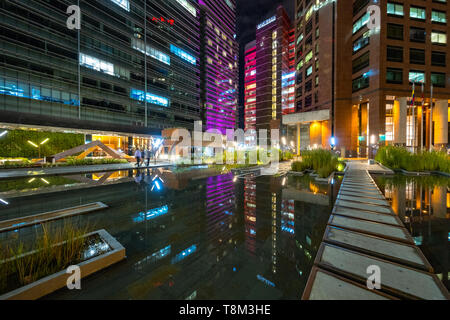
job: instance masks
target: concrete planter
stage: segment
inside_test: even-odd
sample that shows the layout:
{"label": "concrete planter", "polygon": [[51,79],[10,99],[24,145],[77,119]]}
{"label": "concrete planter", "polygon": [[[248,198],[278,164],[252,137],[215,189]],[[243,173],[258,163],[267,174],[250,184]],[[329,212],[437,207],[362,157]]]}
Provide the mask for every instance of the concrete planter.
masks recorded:
{"label": "concrete planter", "polygon": [[[67,280],[70,275],[66,273],[66,269],[45,277],[27,285],[16,289],[0,296],[0,300],[33,300],[38,299],[66,286],[67,284]],[[120,261],[125,258],[125,248],[105,230],[102,229],[85,235],[84,237],[86,237],[97,234],[101,239],[109,245],[112,250],[91,259],[85,261],[78,264],[81,270],[81,278],[85,277]],[[60,243],[56,245],[61,245],[64,243]],[[31,252],[27,254],[32,254],[35,252]]]}
{"label": "concrete planter", "polygon": [[288,172],[289,175],[302,176],[304,176],[304,171],[299,172],[293,171],[292,170]]}
{"label": "concrete planter", "polygon": [[407,171],[403,169],[396,169],[393,171],[400,173],[405,174],[403,175],[414,176],[429,176],[430,174],[430,172],[415,172]]}
{"label": "concrete planter", "polygon": [[320,178],[319,176],[315,177],[315,181],[316,181],[320,183],[324,183],[329,184],[331,183],[331,181],[334,177],[335,172],[333,172],[328,176],[330,177],[324,178]]}

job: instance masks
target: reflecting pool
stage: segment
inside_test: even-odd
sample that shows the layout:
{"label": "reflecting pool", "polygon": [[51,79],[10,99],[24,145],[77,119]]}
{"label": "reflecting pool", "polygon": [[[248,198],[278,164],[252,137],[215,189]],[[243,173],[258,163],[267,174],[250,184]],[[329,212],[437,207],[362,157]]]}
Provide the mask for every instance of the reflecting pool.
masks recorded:
{"label": "reflecting pool", "polygon": [[[10,180],[0,181],[0,195],[9,205],[0,205],[0,221],[100,201],[108,205],[106,209],[69,218],[73,223],[91,230],[105,229],[125,247],[127,259],[82,280],[82,290],[60,290],[45,298],[52,299],[300,299],[304,289],[334,203],[338,182],[332,185],[316,183],[311,177],[241,176],[237,178],[231,173],[217,174],[204,166],[192,169],[171,169],[136,170],[51,177]],[[0,234],[0,243],[5,244],[18,241],[31,242],[41,230],[39,225]]]}
{"label": "reflecting pool", "polygon": [[450,289],[450,178],[441,176],[413,176],[396,175],[392,177],[374,176],[376,182],[395,212],[403,222],[411,234],[415,242],[420,248],[430,263],[433,267],[436,274],[442,281],[449,291]]}

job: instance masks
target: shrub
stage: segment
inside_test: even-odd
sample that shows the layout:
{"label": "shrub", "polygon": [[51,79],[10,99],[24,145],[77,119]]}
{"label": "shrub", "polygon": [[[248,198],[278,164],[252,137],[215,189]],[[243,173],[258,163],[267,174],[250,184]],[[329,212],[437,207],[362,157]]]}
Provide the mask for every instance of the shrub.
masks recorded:
{"label": "shrub", "polygon": [[329,176],[333,171],[337,170],[338,165],[343,166],[343,164],[339,162],[338,158],[330,151],[322,149],[316,149],[318,150],[306,151],[302,152],[302,161],[300,162],[297,161],[292,163],[292,170],[298,172],[303,171],[308,169],[316,171],[320,177],[325,178]]}
{"label": "shrub", "polygon": [[305,162],[295,161],[291,164],[291,167],[292,171],[301,172],[306,170],[310,168],[309,167]]}
{"label": "shrub", "polygon": [[416,154],[411,153],[404,147],[386,146],[380,148],[375,158],[375,160],[392,169],[403,169],[409,171],[440,171],[450,173],[450,157],[444,152],[430,151],[432,152],[426,151],[420,152]]}
{"label": "shrub", "polygon": [[[0,261],[8,260],[0,265],[0,293],[10,290],[7,285],[18,287],[23,286],[66,268],[70,265],[78,263],[82,260],[82,253],[89,239],[81,236],[87,234],[87,227],[80,228],[71,223],[65,221],[63,226],[53,227],[56,224],[42,224],[42,234],[38,235],[34,242],[27,247],[21,241],[13,245],[9,245],[0,247]],[[65,242],[64,245],[55,246],[55,244]],[[26,254],[26,253],[36,250],[35,254]]]}
{"label": "shrub", "polygon": [[330,174],[336,170],[336,166],[332,163],[330,163],[318,169],[317,172],[320,178],[326,178],[330,176]]}
{"label": "shrub", "polygon": [[281,160],[284,161],[292,160],[294,156],[291,152],[287,151],[285,151],[285,153],[284,151],[280,157]]}

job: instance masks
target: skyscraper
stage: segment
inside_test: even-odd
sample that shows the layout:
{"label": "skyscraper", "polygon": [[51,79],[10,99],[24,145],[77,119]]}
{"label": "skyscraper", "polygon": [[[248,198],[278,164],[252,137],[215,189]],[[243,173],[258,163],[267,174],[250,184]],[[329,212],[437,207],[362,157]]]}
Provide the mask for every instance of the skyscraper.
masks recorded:
{"label": "skyscraper", "polygon": [[[448,75],[449,53],[447,42],[448,25],[447,20],[450,14],[448,1],[404,1],[400,2],[359,0],[353,1],[352,11],[348,7],[349,3],[341,1],[314,1],[296,0],[296,113],[286,116],[283,123],[296,129],[296,139],[299,149],[321,146],[327,148],[334,143],[343,156],[367,156],[372,148],[387,144],[403,145],[413,149],[428,148],[430,143],[431,122],[434,129],[431,139],[436,148],[448,144],[448,108],[450,79]],[[431,83],[434,87],[432,121],[430,121]],[[415,88],[414,105],[412,100],[413,83]],[[422,83],[424,91],[422,100]]]}
{"label": "skyscraper", "polygon": [[290,20],[284,8],[279,6],[274,15],[258,24],[256,32],[256,94],[257,98],[256,103],[256,129],[281,129],[282,104],[288,101],[283,100],[283,78],[286,78],[289,73],[289,33],[291,29]]}
{"label": "skyscraper", "polygon": [[215,0],[199,0],[199,4],[201,9],[201,68],[200,72],[201,78],[201,104],[204,112],[203,117],[205,121],[205,129],[217,129],[224,135],[227,129],[234,129],[236,125],[238,86],[238,45],[235,39],[236,9],[236,0],[219,1]]}
{"label": "skyscraper", "polygon": [[163,128],[178,127],[193,128],[193,121],[201,119],[199,66],[200,14],[198,4],[184,0],[154,1],[109,0],[105,1],[80,1],[82,18],[80,31],[69,29],[66,25],[68,6],[61,1],[35,1],[25,4],[21,1],[1,1],[0,18],[2,45],[0,72],[0,94],[1,126],[10,129],[26,125],[38,130],[65,131],[70,130],[93,138],[114,140],[113,147],[129,148],[133,145],[147,144],[151,134],[158,136]]}
{"label": "skyscraper", "polygon": [[245,63],[244,70],[245,68],[244,83],[245,92],[244,97],[244,129],[246,133],[247,145],[251,146],[256,144],[256,40],[254,40],[247,44],[244,51],[245,57]]}

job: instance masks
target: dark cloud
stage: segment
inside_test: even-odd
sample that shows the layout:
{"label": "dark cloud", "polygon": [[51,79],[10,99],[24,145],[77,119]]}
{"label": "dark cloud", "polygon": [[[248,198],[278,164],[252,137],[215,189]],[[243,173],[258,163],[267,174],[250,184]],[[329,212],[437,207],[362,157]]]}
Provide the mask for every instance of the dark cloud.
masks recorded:
{"label": "dark cloud", "polygon": [[[244,92],[244,48],[247,43],[253,41],[256,35],[256,25],[261,22],[270,17],[275,13],[276,9],[280,4],[283,5],[291,19],[293,19],[294,13],[295,0],[285,0],[281,1],[265,0],[237,0],[237,40],[240,46],[240,66],[239,105],[243,108]],[[240,110],[240,127],[243,127],[243,110]]]}

